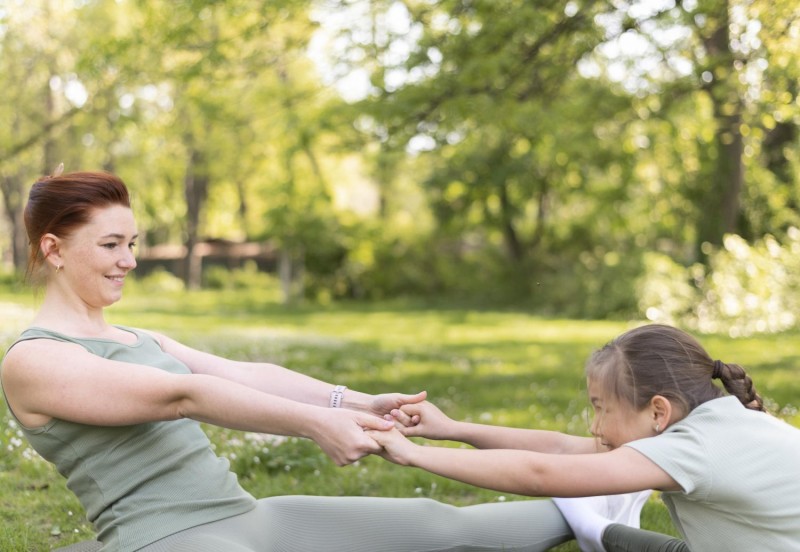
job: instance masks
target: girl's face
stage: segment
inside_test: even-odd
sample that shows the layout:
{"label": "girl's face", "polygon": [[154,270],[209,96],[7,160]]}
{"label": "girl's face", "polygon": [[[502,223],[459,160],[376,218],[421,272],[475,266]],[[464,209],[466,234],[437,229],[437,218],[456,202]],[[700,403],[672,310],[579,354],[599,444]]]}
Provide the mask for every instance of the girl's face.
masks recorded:
{"label": "girl's face", "polygon": [[88,223],[76,230],[73,234],[63,241],[60,250],[63,267],[59,273],[52,276],[57,283],[61,277],[72,291],[87,305],[93,307],[103,307],[112,304],[121,298],[125,277],[136,265],[133,250],[138,235],[133,215],[129,208],[118,204],[95,210]]}
{"label": "girl's face", "polygon": [[591,433],[600,440],[602,444],[610,449],[615,449],[629,442],[646,437],[651,437],[656,433],[653,411],[647,407],[637,412],[633,406],[608,395],[602,385],[589,379],[588,384],[589,397],[593,408],[594,415],[591,427]]}

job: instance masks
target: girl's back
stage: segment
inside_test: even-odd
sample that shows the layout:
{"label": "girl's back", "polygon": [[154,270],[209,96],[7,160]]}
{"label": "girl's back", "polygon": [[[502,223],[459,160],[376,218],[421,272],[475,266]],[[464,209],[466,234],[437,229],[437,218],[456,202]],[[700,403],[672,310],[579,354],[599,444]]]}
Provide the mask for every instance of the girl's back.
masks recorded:
{"label": "girl's back", "polygon": [[800,430],[765,413],[747,409],[734,397],[725,397],[706,402],[694,409],[688,417],[672,425],[659,436],[635,441],[627,445],[643,453],[673,477],[683,488],[684,492],[671,492],[662,494],[674,521],[686,538],[692,550],[800,550]]}

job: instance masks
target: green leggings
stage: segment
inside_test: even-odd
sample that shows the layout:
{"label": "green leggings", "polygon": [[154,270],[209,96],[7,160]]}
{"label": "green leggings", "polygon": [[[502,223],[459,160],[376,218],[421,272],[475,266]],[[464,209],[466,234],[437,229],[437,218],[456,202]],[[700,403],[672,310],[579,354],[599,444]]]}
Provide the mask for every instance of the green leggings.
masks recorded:
{"label": "green leggings", "polygon": [[531,552],[543,551],[573,538],[572,533],[559,511],[550,500],[533,500],[502,502],[462,507],[456,507],[428,499],[348,497],[279,496],[259,500],[255,509],[247,513],[185,530],[146,546],[138,552],[308,552],[323,550],[327,552],[360,552],[506,551]]}
{"label": "green leggings", "polygon": [[688,545],[682,540],[658,533],[634,528],[619,524],[612,524],[605,529],[602,536],[602,542],[607,552],[690,552]]}

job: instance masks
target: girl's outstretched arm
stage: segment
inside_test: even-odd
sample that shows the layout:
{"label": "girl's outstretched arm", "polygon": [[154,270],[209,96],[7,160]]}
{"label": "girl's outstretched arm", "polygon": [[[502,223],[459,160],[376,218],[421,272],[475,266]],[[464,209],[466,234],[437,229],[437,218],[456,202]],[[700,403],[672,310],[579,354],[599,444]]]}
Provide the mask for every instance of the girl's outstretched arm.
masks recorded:
{"label": "girl's outstretched arm", "polygon": [[669,475],[643,455],[631,448],[622,447],[613,451],[593,454],[575,454],[557,455],[529,451],[496,449],[490,450],[461,449],[418,445],[408,440],[397,430],[383,432],[371,431],[366,432],[384,448],[383,457],[400,465],[417,467],[438,475],[488,489],[530,496],[588,496],[616,494],[652,489],[669,490],[681,490]]}
{"label": "girl's outstretched arm", "polygon": [[602,452],[606,450],[596,439],[570,435],[553,431],[525,429],[454,421],[433,404],[428,401],[405,405],[392,411],[392,415],[403,425],[399,430],[408,437],[416,436],[431,439],[459,441],[481,449],[513,449],[533,451],[555,454],[580,454]]}

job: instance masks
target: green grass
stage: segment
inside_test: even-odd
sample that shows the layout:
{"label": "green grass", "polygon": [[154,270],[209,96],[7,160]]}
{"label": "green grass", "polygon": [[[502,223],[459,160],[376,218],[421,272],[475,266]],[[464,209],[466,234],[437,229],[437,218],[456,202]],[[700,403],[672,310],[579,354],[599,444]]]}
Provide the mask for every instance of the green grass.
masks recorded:
{"label": "green grass", "polygon": [[[630,327],[630,323],[544,319],[521,312],[479,311],[462,308],[426,309],[423,305],[395,304],[287,308],[274,303],[273,294],[243,291],[158,294],[131,294],[108,312],[110,322],[156,329],[196,347],[239,359],[272,361],[324,379],[369,392],[428,390],[430,398],[455,418],[524,427],[535,427],[587,434],[587,404],[582,373],[584,360],[593,349]],[[350,467],[336,468],[313,444],[293,439],[272,443],[239,432],[207,427],[218,452],[229,457],[244,486],[256,496],[293,494],[393,496],[422,496],[460,505],[502,500],[517,500],[523,497],[485,491],[408,468],[396,467],[377,458],[367,458]],[[4,413],[0,437],[4,451],[0,459],[0,551],[45,550],[92,536],[80,506],[52,468],[31,454]],[[800,395],[800,382],[791,376],[800,364],[800,342],[795,334],[736,339],[714,336],[701,339],[713,355],[746,366],[761,389],[792,424],[800,425],[800,417],[791,403]],[[4,349],[29,320],[36,303],[29,293],[0,292],[0,345]],[[675,534],[665,509],[657,499],[651,499],[642,515],[644,528]],[[578,550],[573,543],[558,547],[561,552]]]}

